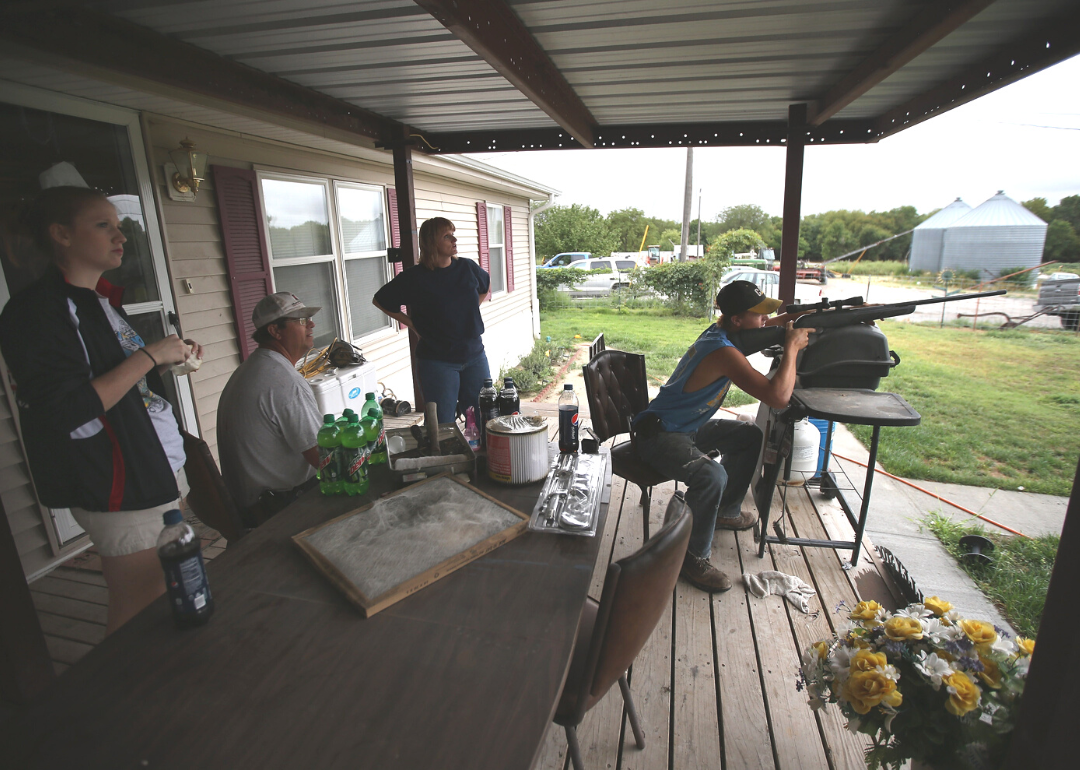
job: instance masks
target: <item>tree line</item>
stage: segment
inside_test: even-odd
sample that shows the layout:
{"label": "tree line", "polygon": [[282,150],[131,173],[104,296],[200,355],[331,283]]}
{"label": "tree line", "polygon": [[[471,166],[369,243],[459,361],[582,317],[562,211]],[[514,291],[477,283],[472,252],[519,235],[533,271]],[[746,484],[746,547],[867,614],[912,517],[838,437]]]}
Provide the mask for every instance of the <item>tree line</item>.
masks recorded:
{"label": "tree line", "polygon": [[[535,233],[536,253],[545,260],[561,252],[583,251],[604,256],[616,251],[637,252],[648,225],[649,230],[644,245],[659,245],[662,251],[672,251],[681,239],[681,223],[647,216],[641,209],[625,208],[603,216],[597,210],[581,204],[554,206],[537,215]],[[831,259],[911,229],[937,212],[919,214],[914,206],[903,206],[882,212],[838,210],[804,216],[800,223],[799,258],[814,262]],[[1080,262],[1080,199],[1079,195],[1063,198],[1057,207],[1049,207],[1045,198],[1036,198],[1022,204],[1049,224],[1043,261]],[[700,221],[700,241],[708,252],[721,246],[721,236],[734,230],[751,230],[759,235],[763,246],[772,248],[779,257],[782,237],[782,217],[770,215],[759,206],[744,204],[726,208],[712,221]],[[868,251],[863,260],[906,261],[913,238],[910,233]],[[691,220],[689,244],[698,244],[699,220]]]}

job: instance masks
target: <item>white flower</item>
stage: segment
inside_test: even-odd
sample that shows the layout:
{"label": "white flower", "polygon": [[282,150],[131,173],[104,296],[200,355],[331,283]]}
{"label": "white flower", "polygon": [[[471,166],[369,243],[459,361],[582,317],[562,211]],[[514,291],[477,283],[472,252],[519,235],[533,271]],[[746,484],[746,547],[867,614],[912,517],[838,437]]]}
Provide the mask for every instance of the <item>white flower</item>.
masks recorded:
{"label": "white flower", "polygon": [[854,654],[858,651],[841,644],[834,652],[832,657],[829,661],[829,666],[833,673],[840,682],[846,681],[850,673],[850,664]]}
{"label": "white flower", "polygon": [[940,619],[948,625],[955,625],[962,619],[963,619],[958,610],[952,609],[945,613]]}
{"label": "white flower", "polygon": [[948,661],[940,657],[935,653],[927,654],[923,652],[916,656],[914,667],[931,682],[935,691],[940,690],[943,678],[954,673],[952,668]]}
{"label": "white flower", "polygon": [[900,677],[899,671],[895,666],[888,664],[883,667],[877,667],[883,674],[887,678],[894,682],[898,681]]}
{"label": "white flower", "polygon": [[916,603],[909,605],[903,609],[897,610],[895,616],[911,617],[920,620],[931,617],[934,614],[922,604]]}
{"label": "white flower", "polygon": [[931,618],[922,622],[923,625],[924,637],[928,639],[934,646],[941,647],[948,642],[956,640],[963,635],[962,629],[955,625],[945,625],[939,618]]}
{"label": "white flower", "polygon": [[1017,646],[1013,640],[999,635],[996,640],[992,643],[991,647],[992,651],[1007,654],[1014,654],[1017,650]]}

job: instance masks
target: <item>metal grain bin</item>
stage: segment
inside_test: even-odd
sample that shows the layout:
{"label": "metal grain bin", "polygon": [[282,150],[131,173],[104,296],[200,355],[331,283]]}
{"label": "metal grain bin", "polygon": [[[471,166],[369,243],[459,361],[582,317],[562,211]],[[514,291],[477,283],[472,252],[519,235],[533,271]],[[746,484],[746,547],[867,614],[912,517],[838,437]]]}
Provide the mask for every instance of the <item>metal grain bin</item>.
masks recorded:
{"label": "metal grain bin", "polygon": [[945,230],[942,249],[941,269],[950,268],[960,270],[980,269],[985,277],[997,276],[1003,268],[1034,267],[1041,263],[1048,224],[1000,191],[996,195],[955,221]]}
{"label": "metal grain bin", "polygon": [[911,248],[910,269],[930,271],[935,273],[940,272],[943,241],[945,229],[954,222],[968,213],[973,209],[958,197],[955,201],[939,211],[915,228]]}

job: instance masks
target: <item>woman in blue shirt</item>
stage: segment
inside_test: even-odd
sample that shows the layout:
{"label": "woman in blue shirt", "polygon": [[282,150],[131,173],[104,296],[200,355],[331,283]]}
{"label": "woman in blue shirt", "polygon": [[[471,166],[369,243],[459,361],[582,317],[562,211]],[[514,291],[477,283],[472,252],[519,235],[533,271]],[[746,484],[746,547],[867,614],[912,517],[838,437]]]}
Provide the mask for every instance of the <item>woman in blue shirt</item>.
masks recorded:
{"label": "woman in blue shirt", "polygon": [[490,295],[490,276],[471,259],[458,259],[454,224],[445,218],[437,217],[425,221],[419,231],[420,263],[404,271],[380,289],[373,298],[373,304],[383,312],[414,331],[419,338],[416,366],[425,401],[437,403],[439,423],[451,422],[471,405],[478,410],[478,395],[484,380],[491,376],[481,337],[484,327],[479,307]]}

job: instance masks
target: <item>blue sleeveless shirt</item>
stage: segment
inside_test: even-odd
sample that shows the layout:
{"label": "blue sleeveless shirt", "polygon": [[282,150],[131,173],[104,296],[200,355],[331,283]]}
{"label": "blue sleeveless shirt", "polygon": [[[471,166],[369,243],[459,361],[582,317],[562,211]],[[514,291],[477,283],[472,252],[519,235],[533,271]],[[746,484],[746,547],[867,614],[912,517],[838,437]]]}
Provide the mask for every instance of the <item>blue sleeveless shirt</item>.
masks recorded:
{"label": "blue sleeveless shirt", "polygon": [[635,417],[635,422],[648,412],[658,415],[662,422],[666,432],[695,433],[720,407],[730,386],[729,378],[724,376],[692,392],[684,392],[683,388],[698,365],[710,354],[723,347],[734,347],[724,330],[714,323],[702,333],[684,355],[669,379],[649,406]]}

